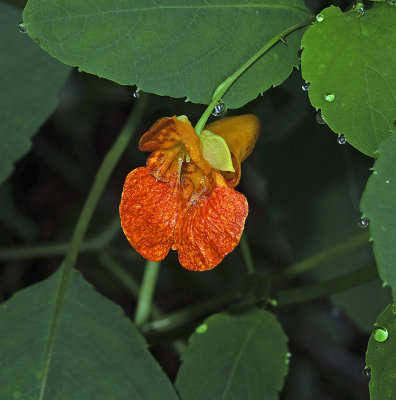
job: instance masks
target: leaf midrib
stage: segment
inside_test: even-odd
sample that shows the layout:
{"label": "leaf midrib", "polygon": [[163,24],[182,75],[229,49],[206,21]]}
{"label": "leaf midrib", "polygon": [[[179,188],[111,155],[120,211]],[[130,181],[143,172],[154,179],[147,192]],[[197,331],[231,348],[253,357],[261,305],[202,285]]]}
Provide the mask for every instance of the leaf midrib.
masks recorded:
{"label": "leaf midrib", "polygon": [[223,392],[221,399],[225,400],[228,393],[230,389],[231,382],[232,382],[238,365],[240,362],[248,344],[249,343],[256,328],[260,321],[257,317],[254,323],[248,333],[242,345],[240,350],[237,355],[232,366],[232,368],[230,372],[229,377],[226,383],[226,386]]}

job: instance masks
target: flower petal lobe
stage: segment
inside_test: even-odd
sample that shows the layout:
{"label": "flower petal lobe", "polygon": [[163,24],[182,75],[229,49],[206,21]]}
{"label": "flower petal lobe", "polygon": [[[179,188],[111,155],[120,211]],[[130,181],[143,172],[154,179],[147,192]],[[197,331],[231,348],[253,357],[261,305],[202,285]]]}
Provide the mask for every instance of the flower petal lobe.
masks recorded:
{"label": "flower petal lobe", "polygon": [[125,182],[120,205],[121,224],[124,232],[129,242],[142,256],[151,261],[159,261],[165,258],[172,245],[173,239],[173,233],[176,223],[176,219],[181,207],[180,192],[177,182],[178,178],[177,174],[174,174],[172,180],[167,183],[162,182],[153,177],[145,167],[140,167],[130,172]]}
{"label": "flower petal lobe", "polygon": [[203,196],[193,204],[183,210],[177,221],[174,236],[174,244],[172,248],[178,250],[180,264],[185,268],[196,271],[202,271],[212,269],[221,262],[225,255],[229,253],[235,248],[238,243],[243,231],[244,223],[248,213],[248,207],[246,198],[243,195],[227,186],[222,178],[223,184],[216,186],[209,195]]}

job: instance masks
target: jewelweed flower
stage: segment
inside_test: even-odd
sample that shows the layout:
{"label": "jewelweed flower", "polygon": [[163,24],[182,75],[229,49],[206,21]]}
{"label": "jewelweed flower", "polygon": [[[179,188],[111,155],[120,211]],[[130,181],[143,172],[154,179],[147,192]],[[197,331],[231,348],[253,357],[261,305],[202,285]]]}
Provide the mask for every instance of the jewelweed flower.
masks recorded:
{"label": "jewelweed flower", "polygon": [[162,261],[171,249],[177,250],[180,264],[189,270],[202,271],[211,269],[220,263],[226,254],[230,253],[237,245],[241,237],[248,212],[247,199],[233,188],[239,183],[241,175],[241,164],[252,151],[260,131],[259,119],[253,115],[243,115],[225,118],[206,125],[200,136],[196,133],[189,120],[184,116],[165,117],[156,122],[140,139],[139,150],[152,152],[147,161],[146,166],[131,170],[125,181],[120,206],[121,225],[128,240],[135,250],[150,261]]}

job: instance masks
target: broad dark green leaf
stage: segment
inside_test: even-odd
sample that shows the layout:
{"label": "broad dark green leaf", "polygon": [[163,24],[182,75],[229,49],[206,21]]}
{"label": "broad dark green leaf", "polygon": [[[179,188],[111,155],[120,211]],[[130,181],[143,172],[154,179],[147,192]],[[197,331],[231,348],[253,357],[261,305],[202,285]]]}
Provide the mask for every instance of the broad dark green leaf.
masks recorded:
{"label": "broad dark green leaf", "polygon": [[384,283],[392,288],[393,292],[393,297],[396,298],[396,271],[395,267],[396,253],[396,224],[395,226],[396,217],[396,135],[394,134],[381,143],[378,152],[378,159],[374,165],[373,172],[368,181],[361,202],[361,209],[364,217],[369,218],[369,226],[371,237],[374,243],[373,246],[379,273]]}
{"label": "broad dark green leaf", "polygon": [[395,373],[396,369],[396,312],[395,305],[390,304],[381,314],[378,318],[369,341],[366,356],[366,370],[371,376],[369,385],[370,395],[370,400],[394,400],[396,397]]}
{"label": "broad dark green leaf", "polygon": [[0,105],[0,184],[9,176],[13,169],[13,164],[27,152],[31,145],[31,138],[54,110],[58,103],[57,95],[64,83],[71,69],[53,59],[32,43],[28,36],[19,32],[17,26],[22,21],[21,11],[0,2],[0,86],[1,90]]}
{"label": "broad dark green leaf", "polygon": [[[29,0],[22,17],[31,38],[52,55],[68,65],[78,66],[80,70],[95,74],[125,85],[136,85],[144,91],[161,95],[184,97],[195,103],[209,103],[217,86],[237,69],[269,40],[287,28],[310,18],[311,14],[305,7],[303,0],[270,0],[256,1],[218,0],[208,2],[201,0],[186,1],[182,0],[160,0],[155,2],[122,0],[118,1],[98,0],[91,2],[76,0]],[[302,29],[286,37],[287,45],[280,43],[275,46],[246,72],[232,87],[224,99],[228,107],[237,108],[253,99],[272,85],[280,85],[298,64],[297,52],[300,46]]]}
{"label": "broad dark green leaf", "polygon": [[179,370],[176,381],[176,385],[182,400],[203,399],[219,400],[236,399],[277,399],[282,386],[288,367],[286,337],[279,323],[272,314],[263,310],[252,309],[244,314],[232,315],[224,313],[214,315],[208,318],[190,338],[190,343],[182,355],[183,362]]}
{"label": "broad dark green leaf", "polygon": [[79,272],[74,271],[61,309],[59,321],[54,339],[53,349],[47,369],[44,362],[53,318],[56,311],[57,299],[61,278],[61,270],[48,279],[19,292],[0,307],[0,383],[2,399],[23,399],[46,400],[63,399],[67,400],[92,399],[98,400],[121,399],[153,399],[176,400],[177,396],[171,384],[146,348],[146,343],[134,326],[123,314],[122,310],[96,292],[81,276]]}
{"label": "broad dark green leaf", "polygon": [[305,80],[310,82],[309,95],[312,105],[321,111],[326,122],[333,131],[339,134],[343,134],[349,143],[365,154],[373,156],[380,142],[396,129],[394,123],[396,119],[396,77],[395,73],[396,65],[396,37],[394,29],[396,18],[396,8],[387,4],[376,4],[370,9],[365,11],[363,16],[353,11],[343,14],[339,8],[331,7],[321,11],[322,22],[316,21],[305,33],[302,40],[303,51],[302,56],[302,73]]}

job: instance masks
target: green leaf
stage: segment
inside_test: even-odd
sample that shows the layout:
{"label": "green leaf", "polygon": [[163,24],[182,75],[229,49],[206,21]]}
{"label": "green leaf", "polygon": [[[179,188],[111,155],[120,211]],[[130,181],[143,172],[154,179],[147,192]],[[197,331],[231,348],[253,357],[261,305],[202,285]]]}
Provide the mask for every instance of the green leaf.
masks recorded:
{"label": "green leaf", "polygon": [[222,137],[214,134],[207,130],[201,131],[200,140],[200,144],[203,155],[206,160],[215,168],[222,171],[228,171],[235,172],[232,161],[230,151],[226,142]]}
{"label": "green leaf", "polygon": [[185,350],[182,356],[183,362],[179,370],[176,381],[176,386],[183,400],[202,399],[264,399],[269,400],[278,398],[278,393],[281,389],[288,367],[287,339],[280,325],[274,316],[266,311],[252,308],[249,312],[237,315],[231,315],[224,313],[214,315],[205,320],[206,328],[198,327],[198,331],[191,336],[189,345]]}
{"label": "green leaf", "polygon": [[385,4],[376,4],[370,9],[365,11],[364,15],[360,15],[353,11],[343,14],[339,8],[331,7],[322,11],[323,21],[314,23],[305,33],[302,40],[302,74],[305,80],[310,82],[309,95],[312,105],[321,111],[325,121],[334,132],[344,135],[348,142],[362,152],[372,157],[380,142],[395,130],[394,122],[396,118],[396,78],[395,74],[396,64],[396,36],[394,32],[394,24],[396,20],[396,8]]}
{"label": "green leaf", "polygon": [[369,386],[370,394],[370,400],[394,400],[396,396],[395,374],[396,368],[396,360],[395,356],[396,352],[396,312],[395,305],[391,304],[379,315],[371,336],[369,340],[366,356],[366,369],[371,375]]}
{"label": "green leaf", "polygon": [[396,251],[395,241],[396,235],[396,195],[396,135],[395,133],[381,143],[378,152],[379,157],[374,166],[373,173],[368,180],[365,190],[362,197],[360,207],[364,217],[369,218],[369,226],[371,237],[374,242],[373,247],[379,273],[384,283],[392,288],[394,300],[396,297],[396,271],[395,267]]}
{"label": "green leaf", "polygon": [[1,90],[0,103],[0,184],[10,175],[13,169],[13,164],[27,152],[31,145],[31,138],[54,110],[58,103],[57,95],[69,74],[69,68],[54,60],[31,42],[27,36],[18,31],[17,27],[22,18],[19,10],[0,2],[0,86]]}
{"label": "green leaf", "polygon": [[[283,30],[310,18],[311,14],[305,7],[303,0],[266,0],[260,1],[214,0],[209,3],[205,1],[164,0],[148,3],[144,0],[111,2],[107,0],[97,0],[93,3],[79,0],[29,0],[22,17],[31,38],[52,55],[68,65],[78,66],[80,70],[95,74],[125,85],[136,85],[145,92],[176,97],[187,97],[191,102],[209,104],[216,87],[235,71],[268,41]],[[298,64],[297,52],[300,46],[302,29],[286,36],[287,45],[279,43],[250,68],[231,88],[224,99],[228,108],[238,108],[256,97],[271,86],[281,84]]]}
{"label": "green leaf", "polygon": [[[120,399],[153,399],[176,400],[177,396],[171,384],[146,348],[146,343],[134,326],[123,314],[122,310],[96,292],[82,277],[78,271],[74,271],[62,305],[56,304],[62,275],[61,269],[56,273],[44,281],[19,292],[0,307],[0,377],[1,397],[5,399],[66,399],[93,399],[97,400]],[[59,321],[54,338],[53,351],[50,355],[49,364],[45,365],[46,354],[54,312],[59,314]]]}

